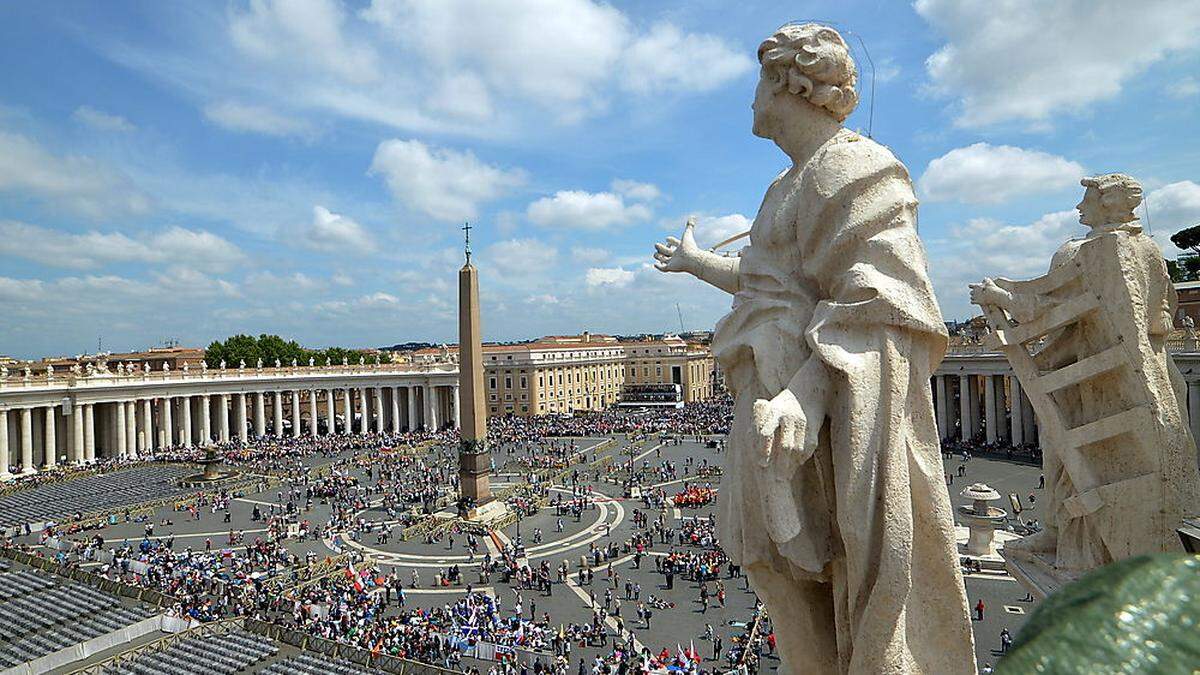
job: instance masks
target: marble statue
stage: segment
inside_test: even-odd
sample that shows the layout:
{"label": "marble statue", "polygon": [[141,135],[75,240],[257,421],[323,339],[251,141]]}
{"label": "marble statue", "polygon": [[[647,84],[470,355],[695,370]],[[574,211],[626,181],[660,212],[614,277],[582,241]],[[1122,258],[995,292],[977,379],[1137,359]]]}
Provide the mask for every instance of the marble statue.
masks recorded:
{"label": "marble statue", "polygon": [[169,363],[165,362],[164,361],[162,369],[164,373],[169,373],[171,369]]}
{"label": "marble statue", "polygon": [[314,358],[312,357],[310,357],[308,361],[308,365],[310,368],[314,366]]}
{"label": "marble statue", "polygon": [[[294,357],[291,361],[291,366],[292,368],[296,368],[298,364],[298,360]],[[310,361],[310,366],[312,365],[311,362],[311,358]]]}
{"label": "marble statue", "polygon": [[124,364],[119,362],[117,368],[116,372],[118,376],[123,376],[125,375],[125,371]]}
{"label": "marble statue", "polygon": [[[95,372],[95,369],[93,364],[89,362],[86,364],[85,371],[86,376],[89,377],[93,376]],[[25,370],[25,375],[26,379],[29,379],[30,371],[27,367]]]}
{"label": "marble statue", "polygon": [[1165,348],[1172,327],[1177,297],[1158,245],[1143,230],[1134,212],[1142,200],[1141,184],[1125,174],[1109,174],[1082,179],[1085,195],[1077,207],[1088,234],[1063,244],[1053,257],[1047,275],[1025,282],[989,278],[971,287],[971,300],[982,307],[998,344],[1005,353],[1038,416],[1047,493],[1043,531],[1006,545],[1006,555],[1031,565],[1021,569],[1035,582],[1039,569],[1056,582],[1047,591],[1106,563],[1145,553],[1182,550],[1176,530],[1182,518],[1196,514],[1200,506],[1200,488],[1195,443],[1187,428],[1185,383]]}
{"label": "marble statue", "polygon": [[347,357],[343,356],[342,359],[342,366],[346,366],[348,365],[348,361]]}
{"label": "marble statue", "polygon": [[222,359],[219,365],[221,370],[225,370],[226,368],[226,363],[225,359]]}
{"label": "marble statue", "polygon": [[[71,373],[77,377],[81,374],[81,366],[77,363],[73,363],[70,368]],[[7,375],[7,369],[5,369],[3,374]]]}
{"label": "marble statue", "polygon": [[365,357],[361,355],[360,354],[359,364],[360,366],[365,365]]}
{"label": "marble statue", "polygon": [[144,374],[149,375],[151,371],[150,363],[146,362],[147,363],[143,363],[143,370]]}
{"label": "marble statue", "polygon": [[239,370],[244,370],[246,366],[245,360],[244,359],[240,359],[239,361],[239,365],[238,366]]}
{"label": "marble statue", "polygon": [[54,379],[54,369],[53,365],[49,364],[47,366],[46,373],[47,379],[50,380]]}
{"label": "marble statue", "polygon": [[0,366],[0,379],[7,379],[9,375],[9,369],[5,366]]}
{"label": "marble statue", "polygon": [[281,363],[280,359],[276,358],[274,361],[274,367],[277,369],[281,368]]}
{"label": "marble statue", "polygon": [[[200,363],[202,374],[206,374],[208,369],[207,362],[208,361],[204,360]],[[223,368],[223,363],[222,366]]]}
{"label": "marble statue", "polygon": [[190,370],[189,363],[185,361],[182,366],[181,369],[184,375],[186,376]]}
{"label": "marble statue", "polygon": [[741,565],[771,614],[785,671],[793,673],[975,673],[973,642],[929,387],[930,378],[946,351],[948,336],[927,274],[925,253],[915,228],[917,206],[907,169],[885,147],[842,126],[857,103],[856,69],[845,41],[833,28],[815,24],[784,26],[759,46],[760,75],[753,106],[753,134],[773,141],[792,161],[768,189],[750,231],[750,243],[734,258],[699,249],[690,220],[681,237],[656,246],[657,268],[664,272],[687,272],[733,296],[732,309],[717,325],[712,348],[736,397],[727,479],[720,492],[719,536],[730,557]]}
{"label": "marble statue", "polygon": [[263,365],[263,361],[262,361],[261,357],[257,359],[256,364],[256,368],[257,370],[261,370]]}

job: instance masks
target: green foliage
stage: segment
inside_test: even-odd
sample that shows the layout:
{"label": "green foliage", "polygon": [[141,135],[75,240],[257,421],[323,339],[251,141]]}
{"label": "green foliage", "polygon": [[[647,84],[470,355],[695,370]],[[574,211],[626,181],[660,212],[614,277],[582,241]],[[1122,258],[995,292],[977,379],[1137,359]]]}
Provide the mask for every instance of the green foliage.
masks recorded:
{"label": "green foliage", "polygon": [[351,350],[339,347],[334,347],[322,350],[307,350],[294,341],[286,341],[278,335],[263,334],[257,337],[239,334],[222,341],[215,341],[206,348],[205,360],[210,368],[218,368],[223,359],[228,368],[236,368],[243,359],[248,367],[254,367],[260,357],[265,367],[273,367],[277,358],[283,366],[290,366],[293,359],[300,365],[306,366],[310,357],[314,359],[315,365],[326,365],[327,361],[334,365],[341,365],[343,357],[351,364],[358,364],[360,358],[365,357],[367,363],[375,363],[376,358],[358,350]]}
{"label": "green foliage", "polygon": [[1200,563],[1200,557],[1176,553],[1137,557],[1104,566],[1047,598],[1023,627],[1010,652],[999,661],[997,674],[1049,673],[1067,675],[1105,673],[1193,673],[1200,659]]}
{"label": "green foliage", "polygon": [[1200,279],[1200,256],[1194,255],[1181,255],[1175,260],[1167,260],[1166,262],[1169,274],[1173,282],[1195,281]]}
{"label": "green foliage", "polygon": [[1169,238],[1180,249],[1190,250],[1199,255],[1200,255],[1200,223],[1191,227],[1185,228],[1177,232]]}

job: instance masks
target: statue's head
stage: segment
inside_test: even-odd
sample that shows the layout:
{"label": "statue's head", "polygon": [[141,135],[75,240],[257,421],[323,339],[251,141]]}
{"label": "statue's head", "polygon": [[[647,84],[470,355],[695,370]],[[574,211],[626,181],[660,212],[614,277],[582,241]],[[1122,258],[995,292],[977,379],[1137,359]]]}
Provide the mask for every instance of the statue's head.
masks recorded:
{"label": "statue's head", "polygon": [[1111,224],[1123,224],[1137,220],[1134,211],[1142,201],[1143,191],[1142,186],[1130,176],[1118,173],[1083,178],[1080,184],[1086,188],[1083,199],[1076,207],[1080,214],[1079,220],[1083,224],[1095,227]]}
{"label": "statue's head", "polygon": [[758,47],[758,58],[761,65],[760,80],[754,106],[756,135],[767,136],[773,123],[771,99],[780,96],[796,96],[827,114],[840,123],[850,115],[858,102],[856,67],[846,42],[835,29],[819,24],[785,24]]}

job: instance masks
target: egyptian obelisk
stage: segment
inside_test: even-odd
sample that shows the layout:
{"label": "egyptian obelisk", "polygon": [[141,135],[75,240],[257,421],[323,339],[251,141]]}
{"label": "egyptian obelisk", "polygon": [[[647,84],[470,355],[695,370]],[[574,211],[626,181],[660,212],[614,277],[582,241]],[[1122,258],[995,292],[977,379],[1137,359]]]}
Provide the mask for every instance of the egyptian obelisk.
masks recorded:
{"label": "egyptian obelisk", "polygon": [[459,349],[460,427],[461,438],[459,451],[460,511],[472,516],[477,508],[492,499],[489,483],[490,452],[487,446],[481,328],[478,289],[478,270],[472,265],[469,238],[470,224],[463,228],[466,233],[465,262],[459,273]]}

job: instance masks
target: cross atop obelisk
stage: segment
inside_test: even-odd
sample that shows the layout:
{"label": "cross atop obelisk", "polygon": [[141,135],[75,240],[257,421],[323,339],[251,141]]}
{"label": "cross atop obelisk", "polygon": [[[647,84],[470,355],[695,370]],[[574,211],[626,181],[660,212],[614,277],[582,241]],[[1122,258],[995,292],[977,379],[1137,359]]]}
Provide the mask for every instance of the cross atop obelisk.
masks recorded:
{"label": "cross atop obelisk", "polygon": [[460,426],[461,438],[459,451],[460,511],[470,517],[479,506],[491,500],[489,477],[491,466],[490,452],[486,442],[486,419],[484,395],[484,369],[482,357],[482,337],[478,290],[478,270],[471,264],[470,237],[471,226],[468,222],[462,228],[465,234],[465,251],[466,261],[459,273],[459,350]]}

